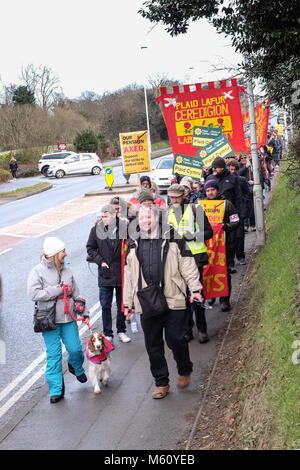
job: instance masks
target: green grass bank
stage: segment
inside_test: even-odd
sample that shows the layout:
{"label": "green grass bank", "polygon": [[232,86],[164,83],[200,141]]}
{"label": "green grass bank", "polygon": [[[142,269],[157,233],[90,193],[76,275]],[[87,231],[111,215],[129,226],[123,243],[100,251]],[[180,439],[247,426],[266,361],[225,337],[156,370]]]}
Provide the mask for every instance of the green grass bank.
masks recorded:
{"label": "green grass bank", "polygon": [[[240,390],[239,406],[240,410],[234,437],[235,448],[246,449],[300,449],[300,340],[298,345],[299,355],[293,343],[300,338],[299,268],[300,263],[299,248],[299,198],[294,191],[290,190],[287,178],[282,172],[278,180],[266,218],[267,243],[256,257],[249,288],[249,302],[243,311],[248,319],[248,325],[241,341],[241,349],[240,368],[235,380]],[[299,359],[298,365],[292,362],[292,353]]]}

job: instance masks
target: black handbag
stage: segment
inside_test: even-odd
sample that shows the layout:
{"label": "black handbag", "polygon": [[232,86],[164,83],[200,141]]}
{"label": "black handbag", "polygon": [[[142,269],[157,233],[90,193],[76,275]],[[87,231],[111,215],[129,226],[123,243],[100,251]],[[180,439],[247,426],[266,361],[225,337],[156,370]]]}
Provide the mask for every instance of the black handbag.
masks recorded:
{"label": "black handbag", "polygon": [[44,310],[38,309],[37,304],[36,302],[35,304],[34,321],[34,332],[38,333],[40,332],[44,332],[54,330],[56,329],[55,317],[56,311],[56,300],[54,304],[49,310]]}
{"label": "black handbag", "polygon": [[167,312],[169,309],[166,299],[163,292],[164,286],[164,269],[165,261],[168,249],[168,243],[167,240],[163,252],[161,280],[158,284],[147,285],[149,286],[142,288],[141,269],[141,264],[139,264],[139,272],[138,287],[137,296],[139,300],[142,310],[143,318],[146,319],[159,316]]}

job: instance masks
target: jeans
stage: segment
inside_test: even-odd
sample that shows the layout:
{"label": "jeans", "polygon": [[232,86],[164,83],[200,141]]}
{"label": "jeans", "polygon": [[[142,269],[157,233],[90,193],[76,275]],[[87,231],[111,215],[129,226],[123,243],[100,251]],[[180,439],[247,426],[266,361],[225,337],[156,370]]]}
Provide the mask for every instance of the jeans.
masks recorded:
{"label": "jeans", "polygon": [[153,318],[143,319],[144,315],[141,315],[141,324],[144,332],[145,344],[150,362],[150,368],[155,381],[156,386],[166,386],[169,382],[169,375],[168,366],[165,358],[164,347],[163,333],[165,333],[165,339],[168,346],[172,351],[174,359],[177,365],[178,375],[190,375],[192,371],[193,366],[190,359],[188,343],[185,337],[188,327],[188,316],[186,310],[170,310],[164,314]]}
{"label": "jeans", "polygon": [[117,315],[116,322],[117,333],[126,332],[125,316],[122,311],[122,288],[120,287],[105,286],[99,288],[99,296],[100,302],[102,309],[102,314],[103,332],[105,336],[113,337],[111,308],[112,306],[113,292],[115,288],[116,291]]}
{"label": "jeans", "polygon": [[69,353],[68,361],[75,371],[75,375],[78,376],[84,373],[83,365],[84,359],[81,342],[79,336],[77,322],[73,321],[66,323],[57,323],[55,330],[44,332],[42,333],[46,347],[47,363],[45,375],[49,388],[50,396],[59,395],[62,393],[63,376],[62,365],[62,351],[61,340]]}

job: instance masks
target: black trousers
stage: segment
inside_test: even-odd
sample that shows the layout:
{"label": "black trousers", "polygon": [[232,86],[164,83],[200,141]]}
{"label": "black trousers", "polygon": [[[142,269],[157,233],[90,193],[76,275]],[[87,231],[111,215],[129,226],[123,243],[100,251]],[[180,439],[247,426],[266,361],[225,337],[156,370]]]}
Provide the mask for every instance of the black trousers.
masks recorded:
{"label": "black trousers", "polygon": [[[194,325],[193,314],[195,312],[195,316],[196,326],[199,332],[206,334],[207,334],[207,324],[206,319],[205,310],[200,304],[195,302],[192,305],[189,301],[188,297],[187,296],[186,307],[189,318],[189,333],[187,334],[192,334],[192,330]],[[203,282],[203,267],[198,265],[199,274],[199,278],[202,285]],[[204,298],[203,289],[201,292],[202,297]]]}
{"label": "black trousers", "polygon": [[163,315],[146,319],[141,314],[141,324],[143,329],[146,349],[149,357],[151,372],[155,380],[156,386],[166,386],[169,382],[169,374],[167,362],[165,356],[163,333],[165,336],[165,340],[167,345],[172,351],[179,375],[190,375],[192,371],[193,366],[190,359],[188,343],[185,337],[188,327],[188,316],[186,310],[170,310]]}

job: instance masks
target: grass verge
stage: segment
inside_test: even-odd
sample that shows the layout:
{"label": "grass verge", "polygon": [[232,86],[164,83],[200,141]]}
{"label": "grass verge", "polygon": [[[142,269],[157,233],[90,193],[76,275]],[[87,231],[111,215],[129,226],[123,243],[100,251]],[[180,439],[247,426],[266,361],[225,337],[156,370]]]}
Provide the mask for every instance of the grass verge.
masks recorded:
{"label": "grass verge", "polygon": [[248,326],[240,344],[241,355],[239,363],[243,365],[239,370],[235,383],[241,390],[239,401],[239,414],[233,439],[235,448],[266,449],[291,449],[300,448],[300,364],[292,363],[293,345],[294,341],[300,338],[299,293],[298,289],[299,277],[299,198],[294,192],[289,190],[286,176],[281,173],[266,218],[267,242],[256,258],[249,291],[249,301],[243,313],[248,319]]}
{"label": "grass verge", "polygon": [[8,192],[0,193],[0,198],[17,197],[25,197],[26,195],[50,188],[52,185],[48,183],[40,183],[35,185],[23,188],[19,188],[15,190]]}

